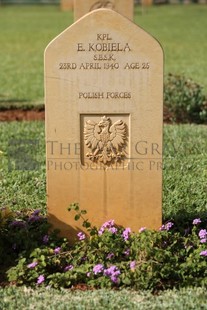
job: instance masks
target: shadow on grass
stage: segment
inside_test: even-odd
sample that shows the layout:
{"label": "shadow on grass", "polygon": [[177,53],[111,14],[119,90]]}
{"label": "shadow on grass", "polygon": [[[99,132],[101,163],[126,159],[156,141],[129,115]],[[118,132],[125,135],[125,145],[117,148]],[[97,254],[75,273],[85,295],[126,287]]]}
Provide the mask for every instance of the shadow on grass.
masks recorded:
{"label": "shadow on grass", "polygon": [[182,209],[182,210],[177,211],[171,219],[163,217],[163,222],[168,222],[169,220],[173,222],[174,224],[174,228],[175,230],[180,232],[185,235],[191,231],[192,227],[193,220],[197,218],[200,218],[202,221],[203,228],[205,228],[207,224],[207,212],[203,212],[203,211],[198,214],[198,212],[196,211],[190,212],[186,210]]}
{"label": "shadow on grass", "polygon": [[15,109],[28,110],[35,110],[33,109],[40,111],[44,110],[44,103],[37,103],[29,101],[26,99],[5,99],[0,97],[0,111],[15,110]]}
{"label": "shadow on grass", "polygon": [[77,234],[80,230],[64,223],[54,216],[49,216],[49,222],[46,216],[41,216],[39,210],[34,211],[28,210],[14,212],[8,211],[5,207],[0,210],[0,282],[0,286],[5,286],[9,284],[7,278],[7,271],[12,267],[16,265],[20,257],[30,257],[31,253],[37,248],[49,247],[54,250],[54,248],[60,246],[64,241],[64,237],[67,237],[69,242],[69,246],[72,246],[77,238]]}

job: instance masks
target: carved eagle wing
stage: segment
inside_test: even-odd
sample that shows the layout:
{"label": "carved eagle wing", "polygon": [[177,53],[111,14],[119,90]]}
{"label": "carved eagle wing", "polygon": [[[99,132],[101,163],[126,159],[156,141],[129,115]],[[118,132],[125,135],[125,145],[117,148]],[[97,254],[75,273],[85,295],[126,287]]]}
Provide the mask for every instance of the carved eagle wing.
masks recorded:
{"label": "carved eagle wing", "polygon": [[126,124],[121,120],[117,120],[110,128],[110,142],[112,143],[113,147],[117,149],[118,150],[120,146],[121,146],[125,143],[126,137]]}
{"label": "carved eagle wing", "polygon": [[84,135],[85,143],[87,146],[93,150],[97,148],[100,141],[100,132],[101,130],[97,123],[93,122],[95,121],[87,120],[84,127]]}

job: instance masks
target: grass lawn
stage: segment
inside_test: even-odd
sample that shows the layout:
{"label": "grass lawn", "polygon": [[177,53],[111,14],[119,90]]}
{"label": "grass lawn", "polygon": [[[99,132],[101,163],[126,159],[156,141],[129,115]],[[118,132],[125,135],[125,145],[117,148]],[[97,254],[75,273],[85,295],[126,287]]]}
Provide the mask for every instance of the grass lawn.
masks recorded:
{"label": "grass lawn", "polygon": [[[58,6],[6,6],[0,8],[0,40],[1,44],[0,53],[0,61],[1,65],[0,76],[1,85],[0,92],[0,105],[9,106],[20,104],[18,105],[22,106],[30,104],[43,103],[43,57],[44,49],[51,40],[73,22],[73,17],[72,12],[61,12]],[[135,22],[158,39],[161,43],[164,49],[165,55],[165,73],[184,74],[204,86],[207,93],[206,57],[207,43],[207,5],[190,5],[186,6],[182,5],[165,6],[158,6],[150,8],[142,14],[141,7],[137,7],[135,11]]]}
{"label": "grass lawn", "polygon": [[[206,213],[207,199],[207,186],[206,182],[207,178],[207,160],[206,156],[207,152],[206,125],[166,125],[164,129],[164,166],[163,205],[163,215],[165,219],[177,218],[183,220]],[[0,149],[3,153],[0,157],[0,186],[1,190],[0,201],[0,206],[8,206],[15,209],[28,208],[36,208],[45,210],[45,201],[46,197],[45,186],[45,157],[44,126],[43,122],[13,122],[9,123],[0,123]],[[34,140],[39,143],[32,147],[32,154],[28,155],[39,162],[39,169],[32,171],[23,171],[15,170],[16,164],[12,152],[19,149],[14,144],[13,139],[16,139],[18,147],[19,143],[18,140]]]}
{"label": "grass lawn", "polygon": [[165,309],[186,310],[193,310],[206,309],[206,303],[207,293],[204,288],[188,289],[189,290],[183,289],[179,291],[174,290],[172,291],[167,291],[157,296],[153,296],[150,292],[135,292],[127,290],[114,291],[106,290],[89,291],[84,292],[76,291],[72,292],[67,290],[60,290],[60,291],[52,289],[42,290],[44,289],[33,290],[25,287],[16,289],[16,288],[11,287],[6,289],[0,289],[0,308],[9,310],[18,309],[34,309],[33,306],[37,309],[64,310],[72,309],[79,310],[93,309],[104,310],[132,309],[137,310],[161,310]]}

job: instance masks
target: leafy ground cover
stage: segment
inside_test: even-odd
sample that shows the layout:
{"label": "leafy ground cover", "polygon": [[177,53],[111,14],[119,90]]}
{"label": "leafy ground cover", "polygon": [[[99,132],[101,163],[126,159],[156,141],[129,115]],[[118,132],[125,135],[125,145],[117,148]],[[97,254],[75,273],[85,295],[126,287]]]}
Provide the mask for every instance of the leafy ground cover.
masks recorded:
{"label": "leafy ground cover", "polygon": [[[1,65],[0,76],[1,83],[0,98],[0,105],[4,107],[25,107],[43,104],[43,55],[46,45],[58,34],[71,24],[73,19],[71,12],[61,12],[57,6],[7,6],[1,7],[0,14],[0,26],[2,30],[0,34],[1,47],[0,52],[0,61]],[[207,43],[206,39],[207,33],[207,18],[206,20],[207,8],[205,5],[176,5],[172,6],[157,6],[150,8],[142,14],[141,7],[137,7],[135,11],[135,22],[157,38],[163,46],[165,53],[165,73],[184,74],[205,87],[205,93],[207,90],[207,79],[205,70],[206,66],[206,56]]]}
{"label": "leafy ground cover", "polygon": [[39,210],[32,211],[12,212],[7,208],[2,209],[0,215],[1,219],[0,240],[0,264],[4,266],[8,281],[17,285],[28,285],[32,287],[47,286],[57,288],[63,288],[83,287],[92,289],[105,288],[127,288],[137,290],[149,290],[157,292],[171,288],[191,287],[193,278],[193,286],[207,286],[207,252],[206,245],[207,241],[206,218],[202,219],[198,218],[194,219],[185,230],[179,231],[182,227],[176,227],[175,223],[169,221],[161,226],[159,231],[151,231],[144,227],[140,228],[139,232],[133,233],[129,227],[124,228],[117,226],[114,220],[109,220],[98,228],[93,226],[87,219],[87,211],[80,209],[78,204],[72,204],[68,210],[74,213],[75,220],[81,220],[83,226],[87,231],[87,235],[81,229],[77,234],[77,241],[73,245],[70,239],[59,238],[54,231],[48,232],[48,225],[46,217],[42,216]]}

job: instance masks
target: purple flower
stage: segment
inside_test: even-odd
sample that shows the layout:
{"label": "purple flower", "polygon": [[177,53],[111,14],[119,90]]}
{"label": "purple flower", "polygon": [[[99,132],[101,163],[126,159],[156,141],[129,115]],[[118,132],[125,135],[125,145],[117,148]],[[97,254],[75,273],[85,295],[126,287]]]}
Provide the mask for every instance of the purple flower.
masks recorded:
{"label": "purple flower", "polygon": [[87,260],[87,256],[83,256],[81,259],[82,262],[83,260],[83,262]]}
{"label": "purple flower", "polygon": [[38,208],[37,210],[36,210],[31,214],[35,216],[39,215],[40,211]]}
{"label": "purple flower", "polygon": [[127,228],[123,231],[122,236],[126,242],[129,238],[129,236],[131,232],[131,229],[129,228]]}
{"label": "purple flower", "polygon": [[38,262],[33,262],[27,265],[27,267],[31,269],[36,267],[38,264]]}
{"label": "purple flower", "polygon": [[118,277],[119,276],[113,275],[112,274],[110,278],[113,283],[118,283],[119,280]]}
{"label": "purple flower", "polygon": [[194,219],[192,223],[193,225],[197,225],[201,223],[201,222],[200,218],[195,218],[197,219]]}
{"label": "purple flower", "polygon": [[87,274],[87,277],[89,277],[91,276],[91,272],[87,272],[86,276]]}
{"label": "purple flower", "polygon": [[13,220],[15,221],[11,222],[10,227],[26,228],[24,227],[26,227],[26,223],[24,221],[20,220]]}
{"label": "purple flower", "polygon": [[174,223],[170,222],[168,222],[165,226],[165,227],[167,231],[171,229],[173,227]]}
{"label": "purple flower", "polygon": [[43,217],[36,215],[31,215],[31,216],[28,220],[28,222],[37,222],[43,219],[41,218]]}
{"label": "purple flower", "polygon": [[136,266],[136,261],[131,261],[130,264],[130,268],[133,272]]}
{"label": "purple flower", "polygon": [[200,252],[200,256],[207,256],[207,250],[202,251]]}
{"label": "purple flower", "polygon": [[108,230],[113,228],[114,226],[114,220],[110,220],[106,222],[101,226],[101,227],[98,232],[99,235],[102,235],[105,230],[108,229]]}
{"label": "purple flower", "polygon": [[110,276],[116,272],[117,268],[114,264],[113,266],[111,266],[108,268],[104,270],[104,275],[109,276]]}
{"label": "purple flower", "polygon": [[207,237],[207,233],[206,229],[201,229],[199,233],[200,240],[201,239],[205,239]]}
{"label": "purple flower", "polygon": [[44,235],[42,240],[44,244],[47,244],[49,241],[49,236],[48,235]]}
{"label": "purple flower", "polygon": [[139,233],[140,233],[146,230],[146,227],[142,227],[139,229]]}
{"label": "purple flower", "polygon": [[203,239],[201,239],[200,242],[202,243],[206,243],[207,239],[205,238]]}
{"label": "purple flower", "polygon": [[107,228],[115,226],[114,225],[114,220],[110,220],[106,222],[102,225],[103,228]]}
{"label": "purple flower", "polygon": [[114,253],[110,253],[107,255],[107,259],[110,259],[114,257]]}
{"label": "purple flower", "polygon": [[117,232],[117,228],[113,227],[111,227],[108,229],[112,234],[116,234]]}
{"label": "purple flower", "polygon": [[38,285],[44,282],[45,280],[45,279],[44,275],[40,275],[37,280],[37,283]]}
{"label": "purple flower", "polygon": [[110,277],[111,281],[115,283],[119,282],[118,281],[118,277],[121,273],[117,266],[112,266],[104,270],[104,275]]}
{"label": "purple flower", "polygon": [[129,256],[130,252],[130,249],[128,249],[124,251],[124,254],[127,256]]}
{"label": "purple flower", "polygon": [[164,230],[168,231],[173,227],[174,223],[170,222],[167,223],[161,226],[160,230],[163,231]]}
{"label": "purple flower", "polygon": [[86,236],[84,233],[80,232],[77,234],[79,240],[83,240],[87,237]]}
{"label": "purple flower", "polygon": [[56,247],[54,250],[55,255],[56,254],[59,254],[61,250],[61,247]]}
{"label": "purple flower", "polygon": [[65,272],[68,271],[72,270],[74,267],[73,265],[69,265],[65,267],[64,270]]}
{"label": "purple flower", "polygon": [[103,272],[104,268],[102,264],[98,264],[93,267],[93,271],[95,275],[99,273]]}

